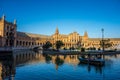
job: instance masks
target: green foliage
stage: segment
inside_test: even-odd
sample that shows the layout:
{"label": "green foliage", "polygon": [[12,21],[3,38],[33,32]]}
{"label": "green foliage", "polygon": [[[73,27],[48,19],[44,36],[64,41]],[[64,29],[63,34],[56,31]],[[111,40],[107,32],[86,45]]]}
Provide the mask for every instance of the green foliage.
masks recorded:
{"label": "green foliage", "polygon": [[60,41],[56,41],[55,45],[57,50],[63,46],[65,44],[63,42],[59,40]]}
{"label": "green foliage", "polygon": [[64,60],[60,59],[58,55],[55,60],[55,64],[59,66],[63,64],[64,62]]}
{"label": "green foliage", "polygon": [[101,40],[100,42],[100,46],[106,48],[108,48],[112,46],[112,42],[111,44],[110,39],[106,39],[108,40]]}
{"label": "green foliage", "polygon": [[45,62],[47,63],[51,63],[49,62],[53,59],[52,58],[49,54],[43,54],[44,59],[45,57]]}
{"label": "green foliage", "polygon": [[91,47],[86,50],[96,50],[96,48],[95,47]]}
{"label": "green foliage", "polygon": [[48,49],[48,48],[52,47],[52,42],[51,44],[48,40],[44,46],[43,44],[43,49]]}
{"label": "green foliage", "polygon": [[82,48],[80,47],[75,48],[78,50],[79,50]]}
{"label": "green foliage", "polygon": [[67,50],[65,47],[62,49]]}
{"label": "green foliage", "polygon": [[73,47],[68,48],[71,50],[72,50],[76,49]]}
{"label": "green foliage", "polygon": [[85,48],[81,48],[81,52],[85,52]]}
{"label": "green foliage", "polygon": [[101,50],[99,47],[98,50]]}

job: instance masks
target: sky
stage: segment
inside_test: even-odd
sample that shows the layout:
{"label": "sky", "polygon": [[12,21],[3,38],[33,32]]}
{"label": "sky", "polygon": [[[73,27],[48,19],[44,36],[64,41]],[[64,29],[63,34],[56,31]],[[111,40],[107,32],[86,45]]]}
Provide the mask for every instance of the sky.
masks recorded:
{"label": "sky", "polygon": [[120,38],[120,0],[0,0],[0,16],[1,18],[3,14],[6,16],[6,20],[12,22],[13,22],[15,18],[17,21],[17,31],[27,32],[32,33],[40,34],[51,35],[55,33],[56,26],[57,27],[58,27],[60,34],[67,34],[71,33],[75,31],[79,33],[82,37],[83,36],[85,31],[87,31],[90,38],[101,38],[101,34],[102,34],[101,30],[103,27],[104,31],[104,36],[107,38]]}

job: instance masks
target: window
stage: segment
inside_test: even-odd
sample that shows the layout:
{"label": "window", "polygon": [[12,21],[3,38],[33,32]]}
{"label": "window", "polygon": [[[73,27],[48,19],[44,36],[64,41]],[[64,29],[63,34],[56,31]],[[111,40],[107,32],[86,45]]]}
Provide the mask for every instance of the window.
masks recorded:
{"label": "window", "polygon": [[6,32],[6,36],[9,36],[9,34],[10,33]]}

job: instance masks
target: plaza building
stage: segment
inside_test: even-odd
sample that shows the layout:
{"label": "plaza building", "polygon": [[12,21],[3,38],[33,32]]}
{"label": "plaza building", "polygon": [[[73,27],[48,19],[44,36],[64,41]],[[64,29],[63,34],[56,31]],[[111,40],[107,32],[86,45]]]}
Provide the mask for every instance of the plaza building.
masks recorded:
{"label": "plaza building", "polygon": [[[24,48],[31,48],[37,46],[42,46],[48,41],[49,41],[52,43],[54,49],[55,48],[54,46],[56,41],[61,40],[64,44],[65,45],[61,48],[65,48],[68,49],[72,47],[77,48],[79,47],[77,46],[81,46],[87,49],[89,48],[93,48],[93,47],[97,49],[102,47],[100,47],[100,42],[101,38],[90,38],[88,35],[87,31],[85,31],[83,36],[76,32],[73,32],[67,35],[65,34],[60,34],[59,31],[58,26],[56,29],[54,34],[50,36],[46,35],[37,34],[22,32],[17,31],[17,27],[18,27],[15,19],[12,24],[12,22],[7,22],[9,21],[5,20],[5,16],[3,15],[1,19],[0,17],[0,47],[7,47]],[[109,38],[111,43],[112,43],[112,47],[110,48],[115,49],[120,48],[120,38]]]}

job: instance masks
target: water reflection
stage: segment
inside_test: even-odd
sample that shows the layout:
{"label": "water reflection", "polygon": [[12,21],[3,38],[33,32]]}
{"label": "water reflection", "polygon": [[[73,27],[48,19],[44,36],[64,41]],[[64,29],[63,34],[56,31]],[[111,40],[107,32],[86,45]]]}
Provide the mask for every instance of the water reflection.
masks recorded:
{"label": "water reflection", "polygon": [[15,72],[15,62],[13,61],[15,61],[13,57],[13,55],[8,55],[6,56],[0,55],[0,73],[1,75],[0,80],[7,78],[10,80],[13,80],[16,70]]}
{"label": "water reflection", "polygon": [[58,66],[59,66],[63,65],[64,61],[65,60],[61,59],[58,55],[55,60],[56,68],[56,70],[58,70]]}
{"label": "water reflection", "polygon": [[111,67],[111,66],[113,63],[114,59],[110,58],[112,57],[116,58],[120,58],[120,55],[112,55],[104,56],[105,59],[107,63],[103,67],[90,65],[88,64],[83,64],[79,62],[78,57],[80,55],[58,55],[42,54],[41,52],[27,51],[17,51],[12,54],[10,55],[3,55],[5,56],[0,55],[0,73],[1,75],[0,80],[2,80],[3,78],[3,80],[7,78],[9,80],[14,80],[15,74],[17,74],[16,71],[16,66],[19,67],[24,66],[29,64],[38,63],[44,63],[49,64],[51,63],[55,65],[54,68],[56,70],[60,69],[58,68],[65,64],[68,64],[78,66],[78,68],[86,68],[86,69],[88,72],[89,73],[93,71],[97,72],[95,73],[99,73],[102,74],[103,73],[103,69],[107,66],[107,67]]}
{"label": "water reflection", "polygon": [[98,73],[102,74],[103,68],[105,66],[98,66],[87,64],[79,63],[78,66],[81,67],[85,67],[88,72],[90,73],[92,70],[93,68],[97,74]]}
{"label": "water reflection", "polygon": [[47,54],[43,54],[43,57],[45,57],[45,61],[46,63],[50,63],[52,59],[52,57],[51,56]]}

